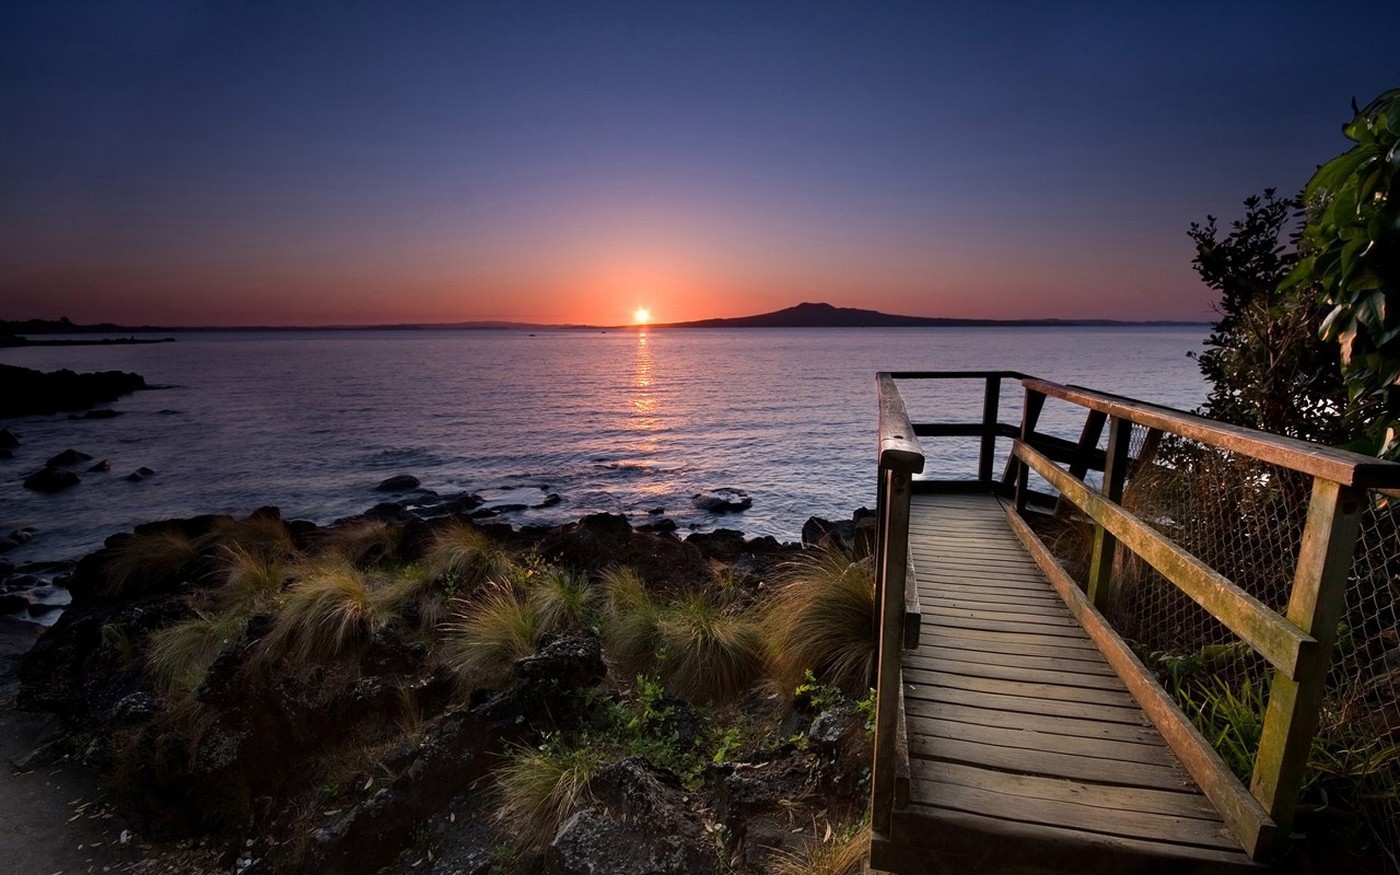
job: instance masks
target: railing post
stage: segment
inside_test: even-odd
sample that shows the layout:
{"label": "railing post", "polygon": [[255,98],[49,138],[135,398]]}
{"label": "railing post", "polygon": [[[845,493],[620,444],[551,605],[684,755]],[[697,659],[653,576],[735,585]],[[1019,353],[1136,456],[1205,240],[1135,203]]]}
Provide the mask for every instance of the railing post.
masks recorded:
{"label": "railing post", "polygon": [[1312,741],[1317,729],[1327,672],[1338,625],[1345,608],[1345,594],[1365,491],[1319,477],[1314,480],[1286,618],[1318,642],[1298,668],[1296,680],[1275,671],[1253,772],[1251,793],[1284,831],[1291,827]]}
{"label": "railing post", "polygon": [[[1023,405],[1020,440],[1029,445],[1037,427],[1039,417],[1046,399],[1045,394],[1026,388]],[[1028,485],[1028,467],[1013,454],[1008,461],[1008,474],[1014,477],[1015,508],[1019,514],[1023,514],[1026,509]]]}
{"label": "railing post", "polygon": [[986,378],[984,394],[983,417],[982,422],[983,432],[981,438],[978,480],[984,482],[991,482],[996,443],[996,429],[998,424],[1001,376],[991,375]]}
{"label": "railing post", "polygon": [[876,577],[878,624],[877,635],[874,758],[872,773],[872,828],[877,834],[888,835],[895,796],[900,685],[902,681],[903,599],[907,574],[911,475],[906,472],[881,467],[881,475],[884,503],[881,524],[883,545],[880,549]]}
{"label": "railing post", "polygon": [[[1121,505],[1128,464],[1128,453],[1132,424],[1131,420],[1115,417],[1110,420],[1110,428],[1101,494],[1110,501]],[[1110,592],[1113,563],[1117,540],[1102,524],[1096,522],[1087,585],[1087,594],[1090,601],[1101,613],[1105,610]]]}

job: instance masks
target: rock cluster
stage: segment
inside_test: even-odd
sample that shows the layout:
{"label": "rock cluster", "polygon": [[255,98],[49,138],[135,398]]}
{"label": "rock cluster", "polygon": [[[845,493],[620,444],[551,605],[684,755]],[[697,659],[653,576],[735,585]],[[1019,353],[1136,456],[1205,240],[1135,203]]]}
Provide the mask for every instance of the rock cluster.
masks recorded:
{"label": "rock cluster", "polygon": [[144,378],[137,374],[117,371],[78,373],[66,369],[48,373],[10,365],[0,365],[0,382],[7,390],[0,394],[0,416],[20,416],[81,410],[112,401],[125,394],[147,388]]}

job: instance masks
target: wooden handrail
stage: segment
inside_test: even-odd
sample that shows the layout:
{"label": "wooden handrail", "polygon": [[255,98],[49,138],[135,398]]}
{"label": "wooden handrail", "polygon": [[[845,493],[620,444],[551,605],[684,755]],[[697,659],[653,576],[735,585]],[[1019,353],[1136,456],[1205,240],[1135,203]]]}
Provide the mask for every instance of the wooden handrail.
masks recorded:
{"label": "wooden handrail", "polygon": [[887,373],[881,373],[876,376],[879,404],[879,466],[883,469],[897,470],[913,474],[923,472],[925,463],[925,457],[892,376]]}
{"label": "wooden handrail", "polygon": [[1219,422],[1175,409],[1088,389],[1027,377],[1022,383],[1027,389],[1156,429],[1191,439],[1345,485],[1369,488],[1400,488],[1400,465],[1352,452]]}

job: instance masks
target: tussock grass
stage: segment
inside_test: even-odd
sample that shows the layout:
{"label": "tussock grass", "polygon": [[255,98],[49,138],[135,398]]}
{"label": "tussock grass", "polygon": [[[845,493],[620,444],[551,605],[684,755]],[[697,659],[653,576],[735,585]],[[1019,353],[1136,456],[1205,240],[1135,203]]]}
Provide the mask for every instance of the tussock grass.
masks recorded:
{"label": "tussock grass", "polygon": [[534,652],[535,643],[541,633],[539,613],[534,602],[517,588],[506,583],[490,583],[477,597],[470,599],[454,599],[450,606],[456,616],[444,624],[441,651],[443,662],[463,686],[492,685],[505,681],[515,661]]}
{"label": "tussock grass", "polygon": [[810,669],[819,680],[836,685],[853,698],[868,688],[875,643],[873,562],[868,558],[853,562],[838,550],[816,547],[785,565],[778,589],[767,604],[764,623],[774,680],[782,690],[790,695]]}
{"label": "tussock grass", "polygon": [[660,647],[660,675],[667,688],[680,697],[690,700],[721,702],[733,699],[750,689],[763,671],[764,644],[757,625],[741,612],[725,607],[714,594],[698,590],[686,593],[664,607],[658,617],[657,628]]}
{"label": "tussock grass", "polygon": [[779,854],[768,870],[771,875],[859,875],[869,854],[871,833],[867,827],[827,841],[813,842],[800,852],[785,852]]}
{"label": "tussock grass", "polygon": [[588,785],[602,759],[601,753],[593,748],[561,749],[550,744],[537,748],[520,748],[496,775],[501,801],[495,815],[507,834],[519,838],[520,847],[538,850],[550,842],[562,824],[588,796]]}
{"label": "tussock grass", "polygon": [[605,595],[606,612],[604,626],[604,639],[609,657],[618,667],[622,676],[631,677],[644,672],[652,663],[660,646],[660,607],[649,593],[643,580],[633,569],[614,565],[603,572],[599,581]]}
{"label": "tussock grass", "polygon": [[133,535],[116,546],[103,568],[106,594],[114,596],[135,594],[146,590],[174,576],[187,564],[199,557],[195,541],[177,529],[163,529]]}
{"label": "tussock grass", "polygon": [[296,551],[295,544],[285,523],[280,519],[261,516],[253,516],[240,520],[223,520],[216,524],[210,532],[199,539],[198,545],[201,549],[209,546],[236,547],[245,552],[270,561],[285,560],[293,556]]}
{"label": "tussock grass", "polygon": [[280,592],[287,577],[287,569],[284,563],[284,557],[260,550],[256,546],[249,548],[241,544],[225,544],[220,549],[220,559],[225,575],[225,582],[219,593],[219,600],[226,609],[250,610],[274,597]]}
{"label": "tussock grass", "polygon": [[405,541],[405,527],[400,524],[371,519],[344,524],[324,533],[322,537],[321,548],[325,555],[342,557],[354,565],[363,567],[389,563],[399,555]]}
{"label": "tussock grass", "polygon": [[435,573],[465,594],[489,580],[502,580],[510,578],[516,570],[510,553],[493,541],[471,522],[454,520],[436,529],[426,560]]}
{"label": "tussock grass", "polygon": [[241,636],[247,620],[247,612],[229,611],[210,614],[201,613],[156,631],[151,635],[147,657],[147,672],[158,687],[169,694],[190,693],[199,686],[213,662],[223,650]]}
{"label": "tussock grass", "polygon": [[374,632],[393,618],[392,609],[373,591],[370,579],[345,558],[324,560],[302,569],[298,580],[287,592],[273,628],[263,642],[263,654],[292,656],[304,662],[337,656],[354,646],[367,642]]}
{"label": "tussock grass", "polygon": [[561,569],[550,568],[537,575],[531,582],[530,597],[535,606],[541,633],[567,628],[582,628],[590,625],[595,616],[596,594],[587,578]]}

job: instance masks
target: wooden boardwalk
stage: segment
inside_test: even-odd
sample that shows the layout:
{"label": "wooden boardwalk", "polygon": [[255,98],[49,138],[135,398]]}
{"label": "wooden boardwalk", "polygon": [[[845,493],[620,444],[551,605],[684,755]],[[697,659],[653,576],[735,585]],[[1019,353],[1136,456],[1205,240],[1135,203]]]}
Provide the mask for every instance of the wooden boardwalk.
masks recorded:
{"label": "wooden boardwalk", "polygon": [[991,495],[914,495],[911,508],[910,545],[922,615],[919,649],[904,654],[903,689],[910,773],[909,804],[894,811],[884,858],[901,872],[1063,871],[1086,872],[1178,872],[1257,869],[1059,598],[1008,525],[1000,500]]}

